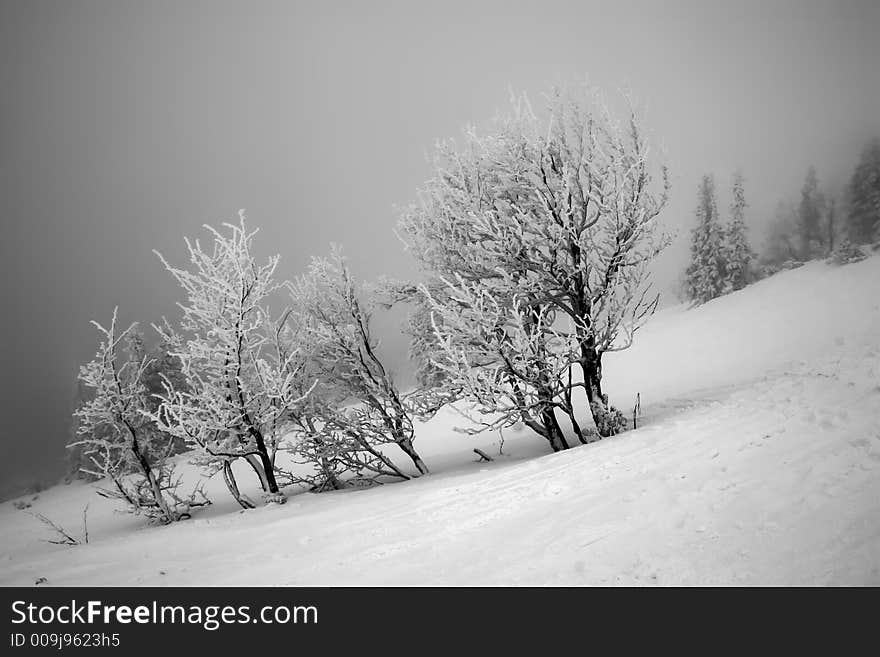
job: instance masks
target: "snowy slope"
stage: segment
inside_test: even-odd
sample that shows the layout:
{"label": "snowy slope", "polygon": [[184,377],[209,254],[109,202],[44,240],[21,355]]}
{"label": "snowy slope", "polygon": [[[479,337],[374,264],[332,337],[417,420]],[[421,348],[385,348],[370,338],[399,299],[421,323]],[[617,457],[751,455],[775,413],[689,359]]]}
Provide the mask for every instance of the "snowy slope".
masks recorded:
{"label": "snowy slope", "polygon": [[[218,480],[208,484],[216,505],[192,519],[169,527],[146,527],[136,518],[119,515],[86,484],[59,486],[40,494],[31,506],[77,534],[84,505],[89,502],[90,544],[65,548],[40,541],[49,535],[37,520],[13,508],[12,501],[0,505],[0,585],[31,585],[42,576],[52,585],[341,584],[880,584],[880,256],[837,269],[816,263],[777,276],[693,310],[676,307],[659,312],[637,337],[632,349],[606,357],[606,387],[613,401],[626,408],[640,392],[646,421],[637,431],[558,454],[549,454],[540,440],[523,432],[507,432],[503,456],[498,456],[498,434],[472,438],[452,432],[457,416],[450,410],[419,429],[418,445],[435,473],[419,480],[362,491],[294,495],[287,503],[238,513]],[[493,463],[475,463],[474,445],[497,456]]]}

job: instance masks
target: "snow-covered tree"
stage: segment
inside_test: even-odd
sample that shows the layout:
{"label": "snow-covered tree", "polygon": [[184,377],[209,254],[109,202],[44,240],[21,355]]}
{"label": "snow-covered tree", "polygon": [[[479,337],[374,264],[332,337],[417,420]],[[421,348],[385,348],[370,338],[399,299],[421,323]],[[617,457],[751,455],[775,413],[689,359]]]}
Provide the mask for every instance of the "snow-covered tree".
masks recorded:
{"label": "snow-covered tree", "polygon": [[[668,183],[664,167],[659,191],[652,182],[650,151],[632,110],[621,124],[598,102],[594,91],[585,87],[553,90],[548,99],[546,119],[541,119],[524,97],[514,98],[511,111],[498,119],[486,135],[469,128],[460,147],[453,140],[437,144],[433,175],[420,193],[420,202],[403,211],[399,233],[421,265],[426,279],[421,288],[421,321],[432,319],[432,337],[420,343],[421,363],[434,363],[429,369],[490,411],[487,397],[466,381],[473,359],[449,351],[462,345],[463,335],[484,333],[479,323],[490,319],[504,326],[520,326],[521,335],[501,339],[505,348],[525,348],[517,362],[537,363],[530,349],[544,349],[542,336],[551,321],[565,323],[565,352],[584,378],[567,388],[583,388],[599,434],[609,435],[618,429],[607,417],[613,413],[602,390],[602,356],[606,352],[628,346],[635,331],[656,306],[657,296],[649,294],[647,264],[666,243],[657,230],[657,218],[667,199]],[[487,381],[496,381],[500,411],[507,412],[510,381],[502,358],[481,364]],[[565,394],[566,385],[549,379],[547,389],[536,392],[539,408]],[[567,377],[570,370],[549,363],[533,376],[538,380]],[[514,397],[514,414],[535,412],[535,402]],[[497,308],[472,307],[479,300]],[[460,308],[460,319],[453,321],[454,309]],[[453,377],[450,368],[457,363],[458,374]]]}
{"label": "snow-covered tree", "polygon": [[192,270],[173,267],[158,251],[159,258],[185,291],[188,300],[180,305],[183,312],[179,333],[167,324],[156,329],[175,347],[170,352],[179,359],[186,389],[177,389],[169,380],[158,411],[152,416],[163,430],[180,437],[199,452],[200,461],[214,472],[221,470],[231,493],[245,509],[254,504],[239,492],[231,467],[233,460],[244,459],[257,475],[267,500],[283,501],[275,475],[275,456],[289,423],[288,415],[307,398],[311,383],[304,381],[303,355],[296,349],[288,349],[282,336],[287,313],[274,321],[267,307],[268,299],[284,285],[273,277],[280,258],[276,255],[259,265],[251,249],[256,230],[247,229],[243,210],[237,224],[223,224],[224,233],[210,227],[213,245],[208,250],[198,241],[186,240]]}
{"label": "snow-covered tree", "polygon": [[811,166],[808,170],[801,192],[801,198],[798,208],[798,225],[800,236],[801,259],[805,261],[821,256],[825,252],[826,236],[823,226],[822,218],[825,213],[825,203],[824,198],[819,188],[818,179],[815,167]]}
{"label": "snow-covered tree", "polygon": [[768,275],[780,270],[782,263],[799,260],[799,253],[797,233],[797,216],[796,211],[792,204],[780,201],[777,205],[773,217],[767,224],[767,233],[760,260]]}
{"label": "snow-covered tree", "polygon": [[142,513],[163,523],[172,522],[188,516],[192,508],[209,503],[199,487],[186,499],[178,495],[179,480],[174,477],[172,464],[167,459],[174,447],[169,435],[160,433],[149,416],[151,405],[149,393],[144,383],[145,373],[152,365],[152,360],[144,356],[143,341],[134,323],[122,332],[117,332],[117,308],[108,327],[92,322],[103,336],[95,358],[81,368],[79,379],[92,394],[73,414],[78,421],[77,438],[72,444],[91,465],[80,466],[93,477],[110,479],[113,488],[99,490],[106,497],[123,501],[131,513]]}
{"label": "snow-covered tree", "polygon": [[329,257],[313,258],[307,273],[288,285],[291,301],[290,321],[300,343],[307,345],[310,367],[319,382],[316,400],[298,420],[301,437],[307,447],[326,455],[328,449],[334,450],[334,462],[356,477],[392,475],[409,478],[380,447],[384,445],[396,445],[412,462],[420,474],[426,474],[429,470],[414,447],[413,408],[407,397],[401,393],[378,353],[378,343],[371,332],[371,319],[375,306],[372,292],[354,281],[339,247],[334,247]]}
{"label": "snow-covered tree", "polygon": [[738,172],[734,177],[732,192],[733,199],[731,205],[731,218],[724,231],[724,243],[723,258],[725,265],[725,277],[723,291],[727,292],[742,289],[749,283],[750,265],[755,256],[748,242],[744,214],[746,206],[743,178]]}
{"label": "snow-covered tree", "polygon": [[696,210],[697,226],[692,230],[691,253],[691,262],[686,271],[686,282],[688,298],[697,303],[704,303],[721,295],[724,291],[726,276],[726,269],[724,243],[724,229],[719,218],[713,177],[707,175],[702,178],[698,191],[698,202]]}
{"label": "snow-covered tree", "polygon": [[863,244],[875,241],[880,242],[880,138],[875,138],[869,142],[862,152],[860,160],[852,176],[849,186],[849,211],[847,219],[850,240],[857,244]]}
{"label": "snow-covered tree", "polygon": [[827,214],[825,224],[825,239],[826,251],[829,255],[833,253],[838,243],[837,235],[839,230],[836,218],[836,200],[833,196],[828,199],[827,208]]}

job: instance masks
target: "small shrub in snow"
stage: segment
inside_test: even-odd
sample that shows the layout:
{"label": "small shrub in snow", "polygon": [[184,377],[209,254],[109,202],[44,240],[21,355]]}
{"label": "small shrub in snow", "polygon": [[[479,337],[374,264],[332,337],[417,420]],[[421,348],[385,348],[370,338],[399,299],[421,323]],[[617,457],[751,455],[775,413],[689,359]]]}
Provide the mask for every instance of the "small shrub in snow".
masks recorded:
{"label": "small shrub in snow", "polygon": [[839,266],[864,260],[866,256],[859,247],[848,240],[844,238],[835,249],[831,255],[827,258],[827,262],[833,265]]}
{"label": "small shrub in snow", "polygon": [[60,525],[51,520],[42,514],[25,511],[25,512],[37,519],[53,532],[56,538],[51,539],[45,539],[46,542],[61,545],[75,546],[89,543],[89,537],[87,521],[88,503],[83,510],[82,521],[82,536],[78,538],[70,532]]}
{"label": "small shrub in snow", "polygon": [[263,498],[265,504],[282,504],[286,503],[286,496],[280,493],[264,493]]}
{"label": "small shrub in snow", "polygon": [[597,429],[600,435],[613,435],[627,430],[628,426],[628,421],[622,412],[615,407],[608,404],[606,394],[604,407],[594,409],[594,416],[599,413],[599,420],[597,423]]}
{"label": "small shrub in snow", "polygon": [[795,269],[801,267],[806,263],[798,260],[794,260],[790,259],[791,260],[787,260],[780,265],[780,270],[783,271]]}

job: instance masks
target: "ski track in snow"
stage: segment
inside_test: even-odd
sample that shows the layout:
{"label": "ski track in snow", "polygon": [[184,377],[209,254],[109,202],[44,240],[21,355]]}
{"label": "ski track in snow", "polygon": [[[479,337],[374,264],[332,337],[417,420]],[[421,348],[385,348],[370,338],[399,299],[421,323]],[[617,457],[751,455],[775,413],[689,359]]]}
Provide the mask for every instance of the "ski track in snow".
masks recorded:
{"label": "ski track in snow", "polygon": [[545,445],[525,431],[509,432],[504,456],[491,463],[474,463],[472,446],[492,450],[497,436],[465,437],[451,434],[452,414],[444,414],[421,429],[418,439],[427,462],[448,465],[426,478],[368,490],[292,496],[287,503],[237,513],[219,481],[208,482],[215,506],[173,527],[145,527],[139,519],[117,514],[85,484],[59,486],[40,494],[31,507],[78,534],[83,506],[90,501],[90,544],[71,548],[43,543],[47,531],[34,519],[14,509],[11,501],[0,505],[0,585],[32,585],[41,576],[51,585],[417,585],[531,585],[880,584],[880,256],[836,270],[817,263],[772,278],[694,310],[671,309],[658,314],[637,338],[633,350],[612,355],[606,368],[612,400],[627,400],[641,390],[645,411],[640,429],[586,446],[533,458]]}

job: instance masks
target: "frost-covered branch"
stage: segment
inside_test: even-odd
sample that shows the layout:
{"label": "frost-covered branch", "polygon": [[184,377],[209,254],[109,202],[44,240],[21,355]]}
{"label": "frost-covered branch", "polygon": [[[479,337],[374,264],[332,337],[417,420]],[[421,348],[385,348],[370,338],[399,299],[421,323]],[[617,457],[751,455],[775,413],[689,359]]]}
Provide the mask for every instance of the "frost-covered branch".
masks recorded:
{"label": "frost-covered branch", "polygon": [[378,342],[371,333],[371,321],[374,305],[372,293],[354,281],[339,248],[334,247],[328,258],[313,258],[308,272],[289,285],[291,304],[290,322],[300,344],[306,345],[312,369],[319,383],[318,402],[309,407],[310,416],[301,421],[299,433],[306,450],[325,460],[332,451],[333,461],[340,471],[359,478],[365,473],[381,476],[409,477],[380,447],[393,444],[407,455],[421,475],[429,471],[414,447],[413,410],[406,397],[401,394],[378,353]]}

